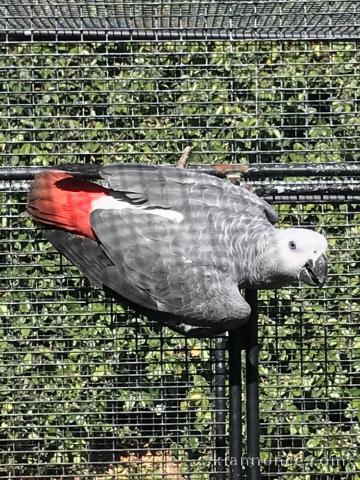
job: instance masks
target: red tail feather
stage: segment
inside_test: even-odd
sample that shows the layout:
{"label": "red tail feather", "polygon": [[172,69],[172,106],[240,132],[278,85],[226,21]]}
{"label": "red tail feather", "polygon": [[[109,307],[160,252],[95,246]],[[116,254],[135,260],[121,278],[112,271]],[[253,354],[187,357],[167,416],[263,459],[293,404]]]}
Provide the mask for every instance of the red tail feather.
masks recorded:
{"label": "red tail feather", "polygon": [[37,175],[31,187],[28,197],[28,201],[27,210],[36,221],[66,230],[84,236],[95,239],[95,236],[90,224],[91,205],[93,201],[109,194],[109,190],[96,184],[83,180],[77,178],[68,173],[60,171],[48,171]]}

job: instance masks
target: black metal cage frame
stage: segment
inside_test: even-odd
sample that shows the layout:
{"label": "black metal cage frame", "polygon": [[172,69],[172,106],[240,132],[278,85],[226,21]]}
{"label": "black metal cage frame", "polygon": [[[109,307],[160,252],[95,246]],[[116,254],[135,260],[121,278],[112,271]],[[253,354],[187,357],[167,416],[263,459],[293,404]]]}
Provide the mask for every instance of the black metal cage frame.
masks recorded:
{"label": "black metal cage frame", "polygon": [[11,2],[6,0],[0,8],[0,27],[2,37],[10,41],[47,40],[127,40],[189,40],[270,39],[284,40],[289,39],[341,40],[358,38],[360,25],[358,8],[354,0],[341,1],[337,0],[305,0],[289,2],[285,0],[275,2],[267,0],[238,2],[231,0],[221,2],[204,0],[193,1],[111,1],[99,0],[74,2],[70,0],[63,0],[58,3],[46,2],[17,1]]}

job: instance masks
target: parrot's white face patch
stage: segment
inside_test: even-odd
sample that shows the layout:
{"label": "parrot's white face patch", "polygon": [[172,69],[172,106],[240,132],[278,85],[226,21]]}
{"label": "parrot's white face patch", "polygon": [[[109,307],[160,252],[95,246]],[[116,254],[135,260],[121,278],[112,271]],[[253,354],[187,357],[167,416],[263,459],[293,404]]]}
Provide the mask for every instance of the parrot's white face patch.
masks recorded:
{"label": "parrot's white face patch", "polygon": [[280,262],[290,273],[294,275],[302,269],[307,262],[311,261],[316,262],[320,256],[326,253],[328,246],[327,241],[324,236],[316,232],[310,230],[298,228],[289,228],[291,229],[278,230],[277,235],[277,250],[280,257]]}
{"label": "parrot's white face patch", "polygon": [[175,222],[180,223],[184,218],[182,214],[174,210],[158,208],[149,208],[145,205],[136,205],[123,201],[114,198],[110,196],[104,196],[100,198],[93,201],[91,205],[91,212],[98,209],[107,210],[115,210],[132,209],[139,210],[150,215],[155,215],[163,217]]}

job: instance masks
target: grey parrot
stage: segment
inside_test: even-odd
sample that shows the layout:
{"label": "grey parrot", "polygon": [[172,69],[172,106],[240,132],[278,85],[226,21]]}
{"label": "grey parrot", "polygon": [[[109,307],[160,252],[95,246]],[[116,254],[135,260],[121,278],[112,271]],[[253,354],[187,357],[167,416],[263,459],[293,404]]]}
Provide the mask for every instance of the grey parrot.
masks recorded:
{"label": "grey parrot", "polygon": [[324,236],[313,231],[299,228],[280,229],[273,227],[279,218],[270,205],[245,188],[204,173],[167,166],[132,164],[103,166],[99,172],[107,187],[82,179],[76,175],[59,170],[45,171],[36,177],[29,192],[27,210],[36,221],[44,226],[46,238],[62,253],[94,284],[106,289],[132,307],[181,333],[191,336],[212,336],[238,327],[246,322],[250,314],[250,308],[238,289],[273,289],[302,281],[312,286],[323,286],[327,273],[327,242]]}

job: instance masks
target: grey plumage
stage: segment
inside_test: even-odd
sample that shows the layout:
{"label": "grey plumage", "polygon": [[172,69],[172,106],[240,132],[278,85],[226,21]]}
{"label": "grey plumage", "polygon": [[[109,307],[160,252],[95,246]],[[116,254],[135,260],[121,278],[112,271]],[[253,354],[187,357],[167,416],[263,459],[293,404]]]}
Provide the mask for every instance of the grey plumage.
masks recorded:
{"label": "grey plumage", "polygon": [[179,223],[163,217],[150,215],[144,210],[125,209],[118,212],[113,210],[95,210],[92,215],[91,223],[105,250],[116,267],[105,273],[104,283],[125,297],[145,308],[167,312],[178,317],[184,331],[199,334],[205,325],[212,331],[226,330],[242,323],[249,315],[249,307],[240,294],[236,269],[244,270],[245,257],[241,263],[237,254],[236,240],[242,235],[249,251],[252,245],[251,232],[262,223],[270,226],[269,219],[276,220],[276,214],[269,205],[248,191],[209,175],[177,170],[171,167],[157,167],[133,166],[120,168],[116,167],[104,167],[101,174],[113,189],[138,195],[147,209],[161,208],[174,210],[184,216],[184,220]]}
{"label": "grey plumage", "polygon": [[101,175],[111,188],[111,203],[107,199],[91,212],[90,223],[97,239],[85,239],[64,231],[59,237],[50,230],[47,237],[61,251],[93,282],[110,289],[142,311],[181,332],[195,336],[213,335],[239,326],[247,320],[251,309],[240,294],[239,288],[272,288],[294,282],[294,275],[276,264],[276,251],[277,231],[273,225],[277,220],[277,215],[270,205],[246,189],[209,175],[162,166],[126,165],[115,165],[102,168]]}

